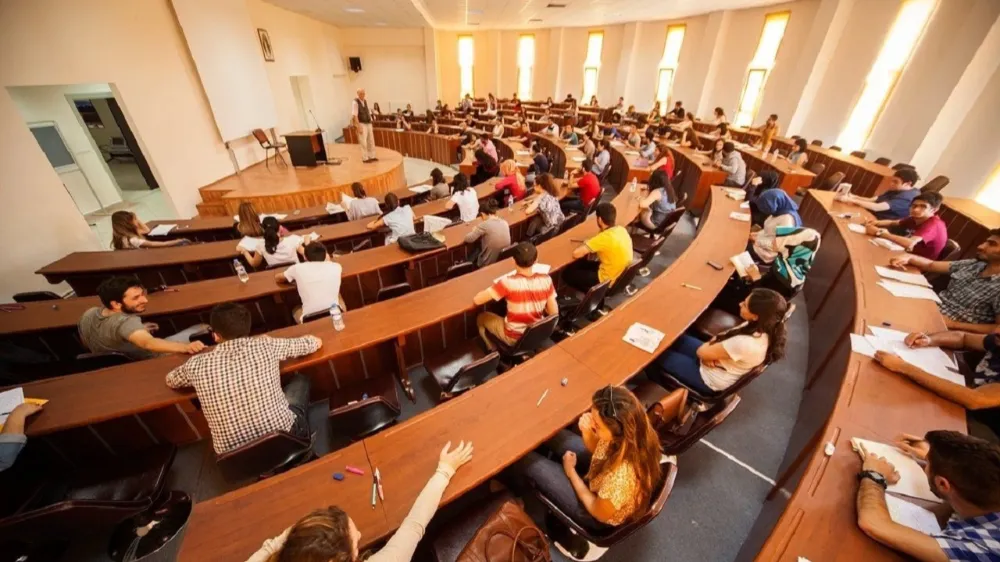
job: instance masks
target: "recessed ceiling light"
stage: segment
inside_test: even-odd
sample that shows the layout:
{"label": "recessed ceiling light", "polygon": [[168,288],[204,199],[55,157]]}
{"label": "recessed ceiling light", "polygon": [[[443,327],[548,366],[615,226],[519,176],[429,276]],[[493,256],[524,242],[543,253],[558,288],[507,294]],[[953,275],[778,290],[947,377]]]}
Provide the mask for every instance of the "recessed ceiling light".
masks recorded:
{"label": "recessed ceiling light", "polygon": [[347,7],[349,8],[344,8],[344,11],[350,13],[364,13],[364,9],[355,7]]}

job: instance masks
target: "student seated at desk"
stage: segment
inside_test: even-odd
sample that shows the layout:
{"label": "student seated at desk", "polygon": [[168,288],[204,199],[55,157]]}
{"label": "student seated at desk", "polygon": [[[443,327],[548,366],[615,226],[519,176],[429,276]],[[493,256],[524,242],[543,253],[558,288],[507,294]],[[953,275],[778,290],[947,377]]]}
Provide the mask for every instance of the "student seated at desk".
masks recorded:
{"label": "student seated at desk", "polygon": [[511,245],[510,225],[497,214],[499,206],[495,198],[489,198],[480,208],[481,222],[476,225],[474,229],[465,236],[465,243],[472,243],[480,239],[480,247],[468,258],[480,268],[496,262],[502,250]]}
{"label": "student seated at desk", "polygon": [[516,162],[509,159],[504,161],[500,165],[500,173],[503,178],[494,185],[497,191],[507,189],[513,197],[515,201],[520,201],[526,196],[527,190],[524,176],[520,172]]}
{"label": "student seated at desk", "polygon": [[496,147],[487,133],[482,133],[480,136],[480,142],[478,148],[483,150],[491,157],[496,161],[498,160],[498,155]]}
{"label": "student seated at desk", "polygon": [[427,132],[433,134],[440,134],[440,128],[439,123],[436,116],[428,110],[427,121],[429,123],[428,127]]}
{"label": "student seated at desk", "polygon": [[642,144],[643,138],[639,131],[637,127],[630,127],[629,132],[627,138],[627,145],[632,148],[639,148]]}
{"label": "student seated at desk", "polygon": [[551,168],[551,164],[547,156],[542,151],[540,143],[536,142],[532,142],[530,150],[533,161],[536,169],[536,173],[540,174],[549,172]]}
{"label": "student seated at desk", "polygon": [[448,211],[458,206],[461,221],[467,223],[476,219],[479,211],[479,205],[478,194],[475,188],[470,186],[468,177],[462,173],[458,173],[453,180],[453,193],[450,199],[445,206]]}
{"label": "student seated at desk", "polygon": [[820,233],[813,229],[794,226],[777,226],[767,225],[764,229],[750,234],[751,243],[750,252],[756,262],[773,265],[764,276],[751,286],[775,290],[788,299],[792,298],[804,282],[821,244]]}
{"label": "student seated at desk", "polygon": [[[542,446],[541,451],[530,452],[503,472],[502,478],[525,496],[531,488],[538,489],[575,523],[595,533],[603,533],[643,515],[649,507],[653,491],[662,478],[661,458],[662,452],[656,432],[650,423],[645,408],[626,387],[609,385],[594,392],[589,410],[578,419],[579,435],[565,428]],[[551,529],[554,539],[575,559],[582,559],[590,546],[563,528]],[[552,460],[543,452],[551,452],[559,460]]]}
{"label": "student seated at desk", "polygon": [[778,123],[778,115],[774,114],[771,114],[763,125],[753,129],[760,132],[760,147],[762,152],[765,153],[769,152],[774,138],[777,137],[780,131],[780,127]]}
{"label": "student seated at desk", "polygon": [[716,125],[728,124],[728,120],[722,107],[716,107],[714,110],[714,117],[712,123]]}
{"label": "student seated at desk", "polygon": [[559,125],[547,118],[542,120],[550,123],[543,129],[542,133],[548,136],[554,137],[558,135],[560,130]]}
{"label": "student seated at desk", "polygon": [[559,193],[551,174],[540,174],[536,179],[533,189],[533,195],[525,204],[523,208],[526,215],[534,215],[527,227],[527,236],[531,237],[548,229],[558,229],[566,218],[560,206]]}
{"label": "student seated at desk", "polygon": [[683,106],[683,102],[679,101],[675,103],[675,107],[666,115],[679,119],[683,119],[688,112],[686,110]]}
{"label": "student seated at desk", "polygon": [[509,140],[525,143],[530,142],[531,134],[530,126],[526,119],[522,121],[519,117],[518,119],[514,124],[514,128],[517,136]]}
{"label": "student seated at desk", "polygon": [[740,315],[745,323],[706,342],[687,334],[682,334],[654,363],[656,368],[664,370],[681,383],[701,394],[711,394],[725,390],[761,364],[774,362],[783,358],[786,339],[784,320],[788,307],[786,300],[777,292],[767,289],[754,289],[740,305]]}
{"label": "student seated at desk", "polygon": [[469,178],[471,186],[474,187],[496,176],[499,170],[498,164],[496,159],[481,148],[477,148],[474,153],[475,163],[475,169],[471,178]]}
{"label": "student seated at desk", "polygon": [[82,315],[78,325],[79,335],[84,346],[94,353],[113,352],[120,353],[134,360],[142,360],[170,353],[199,353],[205,345],[198,341],[190,342],[190,336],[205,329],[205,324],[198,324],[165,339],[156,338],[151,334],[160,328],[154,323],[143,323],[139,314],[145,311],[148,301],[145,289],[135,277],[118,276],[107,279],[98,286],[97,293],[104,307],[91,307]]}
{"label": "student seated at desk", "polygon": [[651,175],[648,181],[646,194],[639,202],[640,211],[639,216],[639,221],[646,229],[651,230],[655,229],[664,221],[669,213],[676,209],[677,196],[667,173],[662,169],[657,169]]}
{"label": "student seated at desk", "polygon": [[648,161],[652,161],[656,153],[657,148],[656,133],[652,128],[647,128],[645,132],[645,142],[640,149],[640,156]]}
{"label": "student seated at desk", "polygon": [[747,199],[751,206],[752,223],[771,230],[779,226],[802,226],[802,221],[798,211],[798,204],[780,188],[779,177],[775,171],[767,169],[763,171],[751,181]]}
{"label": "student seated at desk", "polygon": [[509,345],[514,345],[528,327],[543,318],[558,314],[555,287],[549,275],[534,272],[533,267],[537,259],[537,248],[529,242],[523,242],[514,247],[513,256],[516,268],[514,274],[502,277],[491,286],[475,295],[473,301],[476,306],[481,306],[494,301],[506,300],[507,310],[506,319],[492,312],[484,311],[477,316],[477,325],[481,339],[490,351],[494,350],[494,345],[487,336],[487,331]]}
{"label": "student seated at desk", "polygon": [[563,127],[561,138],[562,141],[569,145],[575,145],[579,144],[579,138],[573,126],[567,123]]}
{"label": "student seated at desk", "polygon": [[[869,235],[887,239],[903,247],[906,251],[928,259],[935,260],[939,258],[948,240],[947,226],[937,214],[943,199],[939,193],[929,192],[917,195],[910,206],[910,216],[901,220],[879,220],[866,222],[866,231]],[[895,234],[888,229],[900,229],[904,234]]]}
{"label": "student seated at desk", "polygon": [[367,196],[364,186],[359,182],[354,182],[351,186],[353,197],[345,208],[348,220],[356,220],[371,216],[378,216],[381,212],[381,208],[378,202],[375,198]]}
{"label": "student seated at desk", "polygon": [[147,248],[158,248],[189,244],[189,240],[181,238],[168,241],[155,241],[147,240],[145,236],[152,230],[138,218],[136,214],[128,211],[115,211],[111,217],[112,233],[111,247],[116,250]]}
{"label": "student seated at desk", "polygon": [[732,136],[728,123],[721,123],[718,127],[712,134],[718,138],[724,141],[732,141]]}
{"label": "student seated at desk", "polygon": [[494,122],[492,130],[492,134],[493,138],[498,139],[503,138],[505,132],[505,128],[503,122],[498,117]]}
{"label": "student seated at desk", "polygon": [[411,118],[414,116],[414,112],[411,104],[408,103],[402,113],[406,118]]}
{"label": "student seated at desk", "polygon": [[720,138],[714,142],[712,149],[706,150],[698,149],[697,152],[702,154],[706,154],[711,161],[712,164],[718,167],[721,163],[725,141]]}
{"label": "student seated at desk", "polygon": [[599,177],[603,175],[610,165],[611,161],[610,150],[610,141],[606,138],[599,141],[597,153],[593,158],[593,165],[590,169]]}
{"label": "student seated at desk", "polygon": [[[984,356],[975,366],[971,377],[966,377],[970,386],[958,384],[927,372],[921,366],[908,363],[898,355],[881,351],[876,352],[875,359],[888,370],[897,373],[942,397],[962,406],[968,410],[970,419],[985,425],[994,435],[988,437],[995,441],[1000,435],[1000,327],[987,334],[976,334],[959,331],[947,331],[932,333],[909,333],[904,341],[911,348],[939,347],[944,349],[985,352]],[[976,433],[974,425],[970,424],[970,432]]]}
{"label": "student seated at desk", "polygon": [[287,431],[307,439],[311,434],[307,414],[309,403],[310,378],[300,373],[295,373],[282,385],[280,366],[281,361],[310,354],[322,348],[322,340],[312,335],[295,338],[273,338],[266,335],[250,337],[251,315],[246,307],[237,303],[224,303],[212,308],[210,322],[216,346],[206,353],[192,358],[166,375],[166,386],[175,389],[193,387],[201,404],[201,408],[209,427],[215,452],[219,454],[238,448],[274,431]]}
{"label": "student seated at desk", "polygon": [[[245,201],[240,204],[238,210],[238,220],[235,225],[236,230],[241,236],[248,237],[259,238],[263,237],[264,231],[259,214],[253,204]],[[288,235],[289,231],[283,226],[279,226],[279,234],[283,236]]]}
{"label": "student seated at desk", "polygon": [[428,194],[428,201],[447,198],[451,195],[451,190],[446,180],[442,171],[438,168],[434,168],[431,172],[430,176],[430,184],[432,187]]}
{"label": "student seated at desk", "polygon": [[14,463],[27,441],[24,429],[25,419],[29,416],[43,410],[41,405],[25,402],[13,408],[9,413],[0,432],[0,472],[10,468]]}
{"label": "student seated at desk", "polygon": [[652,170],[661,170],[665,172],[668,178],[672,178],[674,174],[675,164],[675,160],[672,152],[665,143],[658,143],[654,157],[648,168]]}
{"label": "student seated at desk", "polygon": [[582,164],[581,168],[574,170],[567,185],[568,189],[577,191],[575,195],[564,197],[560,202],[560,206],[565,215],[571,212],[582,212],[590,206],[592,202],[601,197],[601,187],[598,177],[591,170],[593,163],[591,159],[587,157]]}
{"label": "student seated at desk", "polygon": [[287,264],[298,263],[306,240],[299,235],[291,234],[283,237],[279,233],[280,226],[274,217],[266,217],[262,223],[264,227],[264,235],[263,240],[258,241],[258,246],[254,252],[250,252],[241,247],[240,251],[251,268],[256,268],[260,266],[262,261],[266,261],[268,267]]}
{"label": "student seated at desk", "polygon": [[922,463],[930,488],[953,512],[947,524],[941,531],[928,535],[892,520],[886,501],[886,487],[899,481],[900,475],[891,463],[873,453],[864,455],[859,472],[856,504],[858,527],[877,542],[922,562],[973,561],[1000,560],[1000,447],[981,439],[952,431],[930,431],[922,438],[904,434],[898,438],[897,446]]}
{"label": "student seated at desk", "polygon": [[741,153],[736,150],[734,143],[730,141],[726,141],[723,146],[722,157],[718,167],[727,173],[727,177],[723,184],[724,186],[737,187],[742,187],[745,182],[746,172],[746,165],[742,157]]}
{"label": "student seated at desk", "polygon": [[[264,542],[263,546],[249,558],[246,562],[359,562],[359,546],[362,536],[354,522],[347,513],[334,505],[311,512],[280,535]],[[458,470],[472,459],[473,451],[472,443],[461,442],[453,450],[449,441],[442,450],[436,470],[416,499],[411,509],[397,530],[382,549],[367,558],[367,562],[409,562],[434,514],[451,479]]]}
{"label": "student seated at desk", "polygon": [[[563,273],[563,280],[570,286],[585,294],[593,286],[606,281],[614,282],[631,263],[633,258],[633,249],[631,237],[624,227],[616,225],[617,209],[613,204],[605,202],[598,205],[596,209],[596,219],[599,233],[574,250],[573,257],[576,261],[568,266]],[[592,254],[596,255],[597,261],[585,259]]]}
{"label": "student seated at desk", "polygon": [[982,334],[990,333],[995,325],[1000,323],[1000,228],[989,231],[989,237],[977,247],[976,259],[968,259],[948,262],[931,260],[908,254],[892,258],[889,265],[898,269],[910,265],[922,272],[948,274],[950,279],[947,288],[939,294],[941,301],[939,308],[946,320],[947,328]]}
{"label": "student seated at desk", "polygon": [[379,218],[367,224],[366,229],[375,230],[387,225],[391,232],[385,237],[385,245],[393,244],[401,237],[415,234],[414,221],[414,214],[410,205],[400,205],[398,197],[390,191],[384,198],[386,212]]}
{"label": "student seated at desk", "polygon": [[794,151],[788,155],[788,161],[793,164],[804,168],[808,163],[808,145],[806,140],[800,137],[794,141],[795,147]]}
{"label": "student seated at desk", "polygon": [[873,213],[878,220],[901,220],[909,216],[909,209],[913,200],[920,192],[916,185],[919,180],[919,176],[915,170],[910,168],[903,168],[896,171],[890,181],[887,191],[876,197],[864,197],[851,194],[837,196],[836,200],[861,207]]}
{"label": "student seated at desk", "polygon": [[584,139],[580,147],[580,151],[588,158],[593,158],[595,155],[597,147],[595,143],[594,138],[589,131],[583,134]]}
{"label": "student seated at desk", "polygon": [[321,243],[313,242],[305,246],[304,254],[307,261],[290,266],[285,270],[275,274],[275,279],[278,284],[292,283],[296,286],[302,305],[293,309],[293,317],[297,323],[301,323],[303,317],[321,311],[330,309],[334,304],[338,304],[343,312],[347,310],[340,293],[343,268],[339,263],[332,261],[325,247]]}

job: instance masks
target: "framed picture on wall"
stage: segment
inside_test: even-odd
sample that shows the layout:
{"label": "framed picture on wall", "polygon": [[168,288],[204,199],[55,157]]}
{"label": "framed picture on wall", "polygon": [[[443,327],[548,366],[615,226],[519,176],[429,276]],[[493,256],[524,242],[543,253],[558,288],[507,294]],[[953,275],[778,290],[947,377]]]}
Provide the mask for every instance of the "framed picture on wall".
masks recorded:
{"label": "framed picture on wall", "polygon": [[258,28],[257,31],[260,44],[265,61],[272,62],[274,61],[274,57],[269,35],[266,29]]}

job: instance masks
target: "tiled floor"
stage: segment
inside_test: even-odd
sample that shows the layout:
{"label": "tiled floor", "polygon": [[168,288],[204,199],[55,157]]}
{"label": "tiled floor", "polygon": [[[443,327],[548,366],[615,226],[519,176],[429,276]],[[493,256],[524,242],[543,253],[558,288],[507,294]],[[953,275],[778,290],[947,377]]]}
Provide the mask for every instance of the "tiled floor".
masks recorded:
{"label": "tiled floor", "polygon": [[103,247],[110,247],[112,229],[111,228],[111,215],[117,210],[127,210],[136,213],[140,219],[146,222],[154,220],[176,218],[176,212],[160,189],[139,191],[122,190],[123,201],[97,212],[85,215],[88,224],[97,236]]}
{"label": "tiled floor", "polygon": [[404,169],[407,185],[411,185],[425,181],[430,177],[430,172],[435,168],[441,168],[447,175],[450,167],[452,173],[458,169],[453,166],[447,166],[424,160],[407,157],[404,157]]}

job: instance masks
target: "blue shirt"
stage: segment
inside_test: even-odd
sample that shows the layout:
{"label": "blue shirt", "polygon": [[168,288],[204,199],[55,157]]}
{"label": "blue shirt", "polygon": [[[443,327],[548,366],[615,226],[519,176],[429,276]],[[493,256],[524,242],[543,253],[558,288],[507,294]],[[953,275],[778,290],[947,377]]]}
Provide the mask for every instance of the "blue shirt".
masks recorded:
{"label": "blue shirt", "polygon": [[950,561],[960,562],[977,562],[1000,561],[1000,513],[993,512],[979,517],[961,520],[953,517],[942,531],[932,536],[936,541]]}
{"label": "blue shirt", "polygon": [[546,156],[541,153],[537,153],[533,159],[534,163],[537,174],[549,173],[550,169],[550,164]]}
{"label": "blue shirt", "polygon": [[610,163],[610,153],[606,150],[601,150],[595,158],[593,167],[591,171],[600,177]]}
{"label": "blue shirt", "polygon": [[884,211],[874,212],[875,217],[880,220],[901,220],[909,217],[909,209],[914,198],[920,193],[919,189],[915,188],[901,191],[889,191],[882,194],[876,198],[876,202],[883,203],[888,203],[889,209]]}
{"label": "blue shirt", "polygon": [[25,434],[19,434],[10,433],[6,434],[0,434],[0,471],[6,470],[12,466],[20,452],[23,448],[27,440]]}

